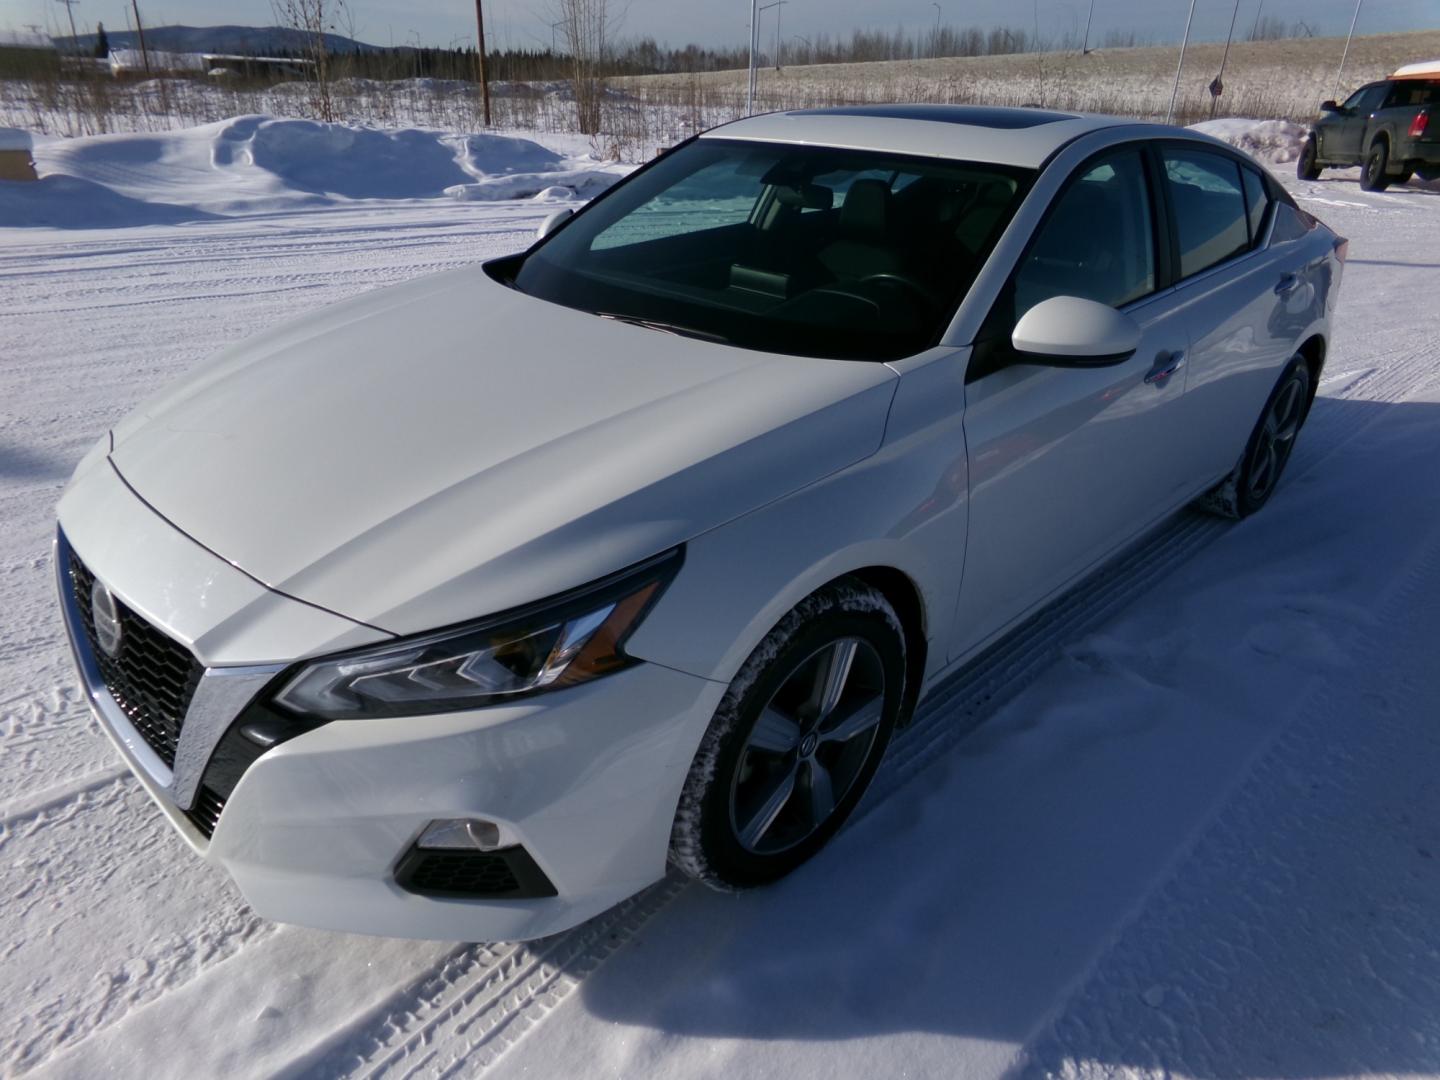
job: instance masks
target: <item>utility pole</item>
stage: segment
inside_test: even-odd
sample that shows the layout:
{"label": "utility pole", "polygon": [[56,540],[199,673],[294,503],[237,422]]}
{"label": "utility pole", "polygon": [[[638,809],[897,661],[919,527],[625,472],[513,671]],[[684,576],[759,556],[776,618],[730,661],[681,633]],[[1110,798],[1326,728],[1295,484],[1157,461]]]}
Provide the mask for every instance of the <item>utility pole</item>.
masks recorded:
{"label": "utility pole", "polygon": [[1166,117],[1165,123],[1169,124],[1173,119],[1178,93],[1183,64],[1195,8],[1195,0],[1190,0],[1190,4],[1175,77],[1170,104]]}
{"label": "utility pole", "polygon": [[1093,18],[1094,4],[1094,0],[1090,0],[1089,9],[1087,16],[1087,20],[1082,47],[1082,55],[1088,55],[1088,38],[1090,31]]}
{"label": "utility pole", "polygon": [[476,0],[477,34],[478,42],[477,59],[478,75],[481,86],[484,124],[487,128],[491,126],[491,106],[486,65],[486,50],[482,0]]}
{"label": "utility pole", "polygon": [[134,13],[137,36],[142,56],[142,60],[147,77],[151,74],[147,50],[144,37],[143,27],[138,9],[138,0],[132,0],[132,9]]}
{"label": "utility pole", "polygon": [[1357,0],[1339,67],[1337,71],[1334,90],[1332,94],[1332,99],[1339,100],[1339,89],[1341,78],[1351,42],[1363,0]]}
{"label": "utility pole", "polygon": [[1263,9],[1264,0],[1260,0],[1257,10],[1255,21],[1252,27],[1252,32],[1250,36],[1251,41],[1257,40],[1261,16]]}
{"label": "utility pole", "polygon": [[940,27],[942,12],[940,4],[932,0],[932,5],[936,10],[936,20],[931,52],[933,57],[938,57],[940,48]]}

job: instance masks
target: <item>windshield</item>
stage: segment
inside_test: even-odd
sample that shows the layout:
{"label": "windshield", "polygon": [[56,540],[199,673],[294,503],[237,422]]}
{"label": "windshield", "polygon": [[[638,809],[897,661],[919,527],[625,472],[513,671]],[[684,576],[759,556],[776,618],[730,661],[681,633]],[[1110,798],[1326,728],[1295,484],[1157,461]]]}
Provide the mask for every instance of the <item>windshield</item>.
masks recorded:
{"label": "windshield", "polygon": [[524,259],[511,283],[527,294],[563,305],[672,332],[773,352],[852,359],[888,360],[911,354],[935,344],[1011,216],[1032,174],[1008,167],[816,147],[701,139],[681,147],[589,208]]}

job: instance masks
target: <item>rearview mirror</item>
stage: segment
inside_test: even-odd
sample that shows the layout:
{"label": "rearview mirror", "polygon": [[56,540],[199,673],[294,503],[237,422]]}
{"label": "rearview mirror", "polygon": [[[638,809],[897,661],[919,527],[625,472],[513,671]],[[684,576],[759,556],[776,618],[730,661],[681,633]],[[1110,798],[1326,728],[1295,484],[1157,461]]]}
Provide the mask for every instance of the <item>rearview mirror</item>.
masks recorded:
{"label": "rearview mirror", "polygon": [[1324,100],[1320,106],[1320,111],[1323,113],[1337,112],[1341,111],[1339,106],[1335,100]]}
{"label": "rearview mirror", "polygon": [[574,213],[573,209],[563,208],[553,212],[544,219],[538,228],[536,234],[537,240],[543,239],[552,232],[562,223],[568,219]]}
{"label": "rearview mirror", "polygon": [[1133,319],[1109,306],[1091,300],[1073,296],[1056,296],[1041,302],[1028,310],[1015,326],[1011,341],[1022,362],[1070,367],[1102,366],[1120,363],[1132,356],[1140,344],[1141,330]]}

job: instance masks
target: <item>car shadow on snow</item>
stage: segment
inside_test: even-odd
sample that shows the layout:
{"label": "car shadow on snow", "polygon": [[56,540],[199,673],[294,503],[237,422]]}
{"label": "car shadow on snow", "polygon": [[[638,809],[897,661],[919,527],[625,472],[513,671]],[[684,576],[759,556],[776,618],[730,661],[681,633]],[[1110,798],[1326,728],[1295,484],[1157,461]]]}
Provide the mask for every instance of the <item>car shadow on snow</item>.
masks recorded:
{"label": "car shadow on snow", "polygon": [[[662,1043],[677,1036],[772,1043],[774,1054],[807,1053],[788,1044],[926,1032],[1047,1050],[1067,1004],[1082,1003],[1063,1031],[1062,1055],[1073,1062],[1211,1074],[1288,1077],[1434,1072],[1440,996],[1428,942],[1411,936],[1440,901],[1440,862],[1414,841],[1440,817],[1440,784],[1393,808],[1372,777],[1352,800],[1304,806],[1320,785],[1340,786],[1332,750],[1280,765],[1275,785],[1245,782],[1278,731],[1302,722],[1317,692],[1343,694],[1354,679],[1350,651],[1399,565],[1440,536],[1440,405],[1320,400],[1307,425],[1321,436],[1299,442],[1291,473],[1264,514],[1230,527],[1079,641],[1060,646],[1054,663],[1016,698],[854,822],[813,862],[773,887],[732,896],[692,885],[600,969],[579,978],[583,1006],[597,1021],[654,1030]],[[1334,821],[1386,817],[1361,844],[1333,843]],[[1236,830],[1224,814],[1255,789],[1268,811]],[[1440,772],[1440,739],[1416,746],[1416,772]],[[1359,710],[1345,722],[1366,737],[1384,712]],[[1391,935],[1400,948],[1372,947]]]}

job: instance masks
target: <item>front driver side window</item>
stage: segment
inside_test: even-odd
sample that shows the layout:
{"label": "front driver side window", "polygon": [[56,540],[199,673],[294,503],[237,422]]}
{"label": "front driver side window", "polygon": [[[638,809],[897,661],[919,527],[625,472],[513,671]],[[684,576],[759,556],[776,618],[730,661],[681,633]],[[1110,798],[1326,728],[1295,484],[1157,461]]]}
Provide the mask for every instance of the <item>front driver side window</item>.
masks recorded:
{"label": "front driver side window", "polygon": [[1118,307],[1151,293],[1155,287],[1155,254],[1150,199],[1143,161],[1138,150],[1117,152],[1082,167],[1082,173],[1060,194],[1013,278],[1014,312],[1017,319],[1039,302],[1060,295],[1078,296]]}

